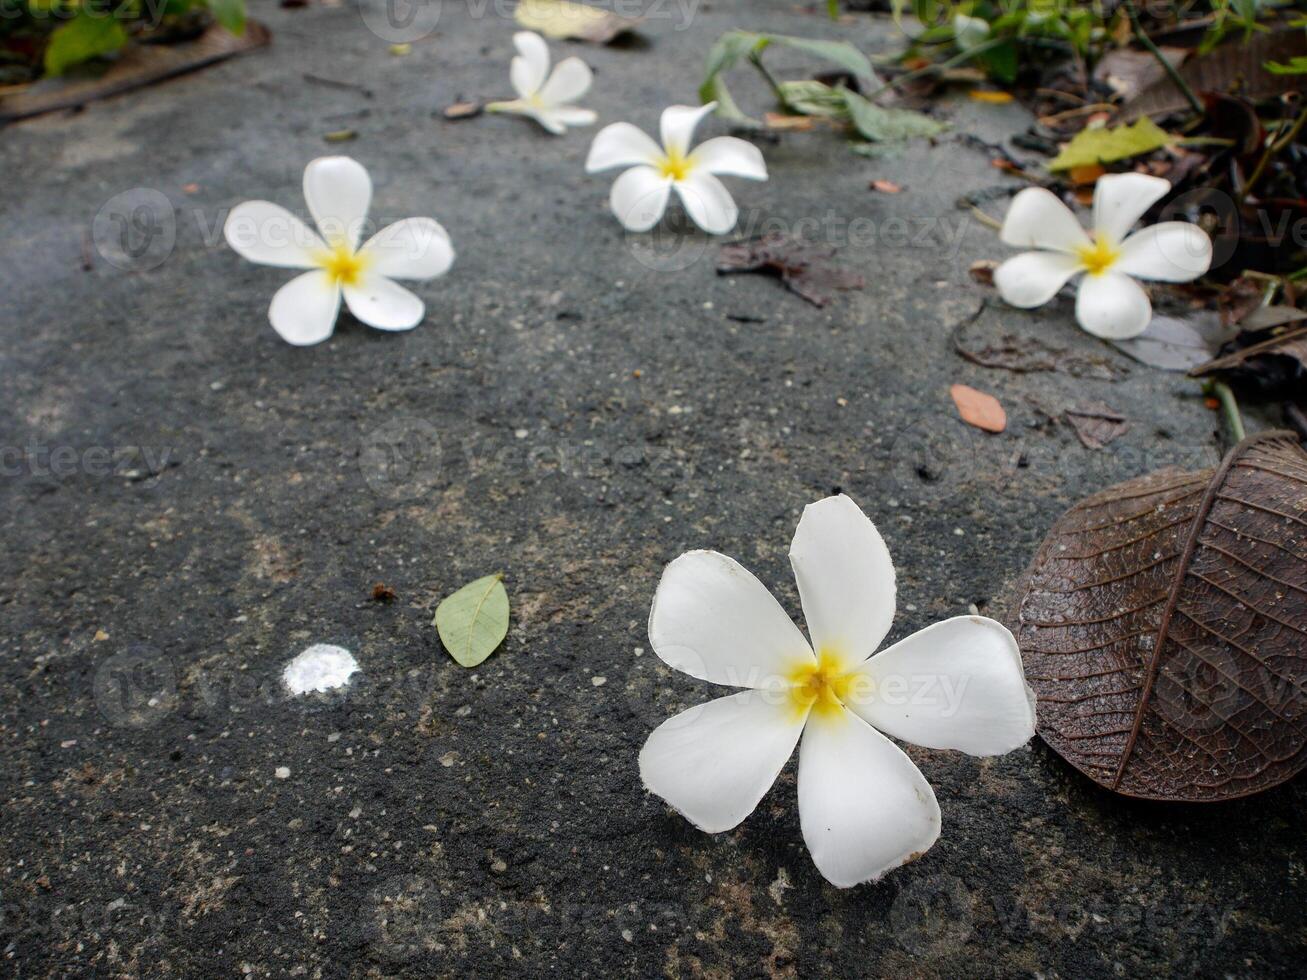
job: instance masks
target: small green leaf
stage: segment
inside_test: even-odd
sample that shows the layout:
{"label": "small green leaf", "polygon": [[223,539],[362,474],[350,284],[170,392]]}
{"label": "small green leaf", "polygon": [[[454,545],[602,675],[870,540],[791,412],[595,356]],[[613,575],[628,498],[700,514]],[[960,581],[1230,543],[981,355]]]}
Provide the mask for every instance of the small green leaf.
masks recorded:
{"label": "small green leaf", "polygon": [[1280,75],[1294,75],[1307,74],[1307,56],[1293,56],[1289,61],[1284,63],[1269,61],[1264,66],[1266,70],[1273,74]]}
{"label": "small green leaf", "polygon": [[246,7],[245,0],[206,0],[206,5],[217,22],[231,33],[238,36],[243,35],[246,21]]}
{"label": "small green leaf", "polygon": [[854,127],[863,138],[875,142],[897,142],[916,137],[935,137],[947,128],[945,124],[924,114],[910,110],[880,107],[858,94],[848,90],[842,90],[847,108]]}
{"label": "small green leaf", "polygon": [[463,587],[443,600],[437,607],[433,622],[447,651],[460,665],[470,668],[479,665],[502,643],[507,633],[509,621],[509,600],[500,574],[493,574],[479,579]]}
{"label": "small green leaf", "polygon": [[841,119],[848,119],[849,112],[842,91],[815,80],[781,81],[778,86],[786,106],[795,112],[805,115]]}
{"label": "small green leaf", "polygon": [[44,67],[47,75],[57,76],[73,65],[119,50],[127,44],[128,37],[121,23],[111,16],[93,16],[83,10],[70,20],[56,28],[51,34],[44,56]]}
{"label": "small green leaf", "polygon": [[1087,128],[1078,133],[1049,165],[1049,171],[1061,171],[1083,166],[1111,163],[1149,153],[1173,143],[1175,139],[1145,116],[1130,125],[1124,125],[1111,129],[1105,127]]}

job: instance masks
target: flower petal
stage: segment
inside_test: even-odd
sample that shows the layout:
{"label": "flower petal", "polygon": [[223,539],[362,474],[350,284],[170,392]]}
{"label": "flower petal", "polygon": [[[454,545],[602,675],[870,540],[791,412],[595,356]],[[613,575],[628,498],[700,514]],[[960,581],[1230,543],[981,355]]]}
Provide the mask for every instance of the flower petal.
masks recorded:
{"label": "flower petal", "polygon": [[875,728],[901,740],[934,749],[955,749],[974,755],[1000,755],[1023,745],[1034,735],[1035,697],[1025,681],[1019,648],[1010,631],[994,620],[976,616],[963,616],[939,622],[902,640],[868,660],[856,673],[870,682],[852,684],[844,704]]}
{"label": "flower petal", "polygon": [[672,182],[648,166],[636,166],[621,174],[614,183],[610,193],[610,206],[626,230],[637,232],[647,231],[658,223],[665,211]]}
{"label": "flower petal", "polygon": [[1084,268],[1079,259],[1066,253],[1045,251],[1022,253],[1005,261],[994,272],[994,283],[1003,299],[1011,305],[1021,308],[1030,308],[1042,305],[1052,299],[1072,275]]}
{"label": "flower petal", "polygon": [[346,242],[351,249],[356,249],[362,236],[372,196],[372,184],[367,170],[357,161],[344,156],[318,158],[310,162],[305,169],[303,180],[305,198],[320,233],[331,244]]}
{"label": "flower petal", "polygon": [[344,300],[354,316],[364,323],[375,328],[390,331],[401,331],[411,329],[421,322],[425,312],[423,301],[404,286],[375,272],[370,272],[363,275],[357,284],[343,286]]}
{"label": "flower petal", "polygon": [[802,736],[798,780],[798,795],[802,833],[817,868],[830,883],[842,888],[877,879],[883,874],[920,856],[934,844],[941,830],[940,810],[931,786],[903,751],[848,710],[838,708],[832,711],[813,711]]}
{"label": "flower petal", "polygon": [[639,756],[641,778],[646,788],[661,797],[701,830],[715,834],[734,828],[755,809],[789,759],[804,727],[805,713],[795,712],[784,696],[771,692],[749,690],[693,707],[665,722],[650,735]]}
{"label": "flower petal", "polygon": [[281,287],[274,296],[269,309],[269,319],[273,327],[282,338],[293,345],[305,346],[319,343],[331,336],[339,311],[341,292],[326,271],[316,269],[297,276]]}
{"label": "flower petal", "polygon": [[662,575],[650,612],[649,635],[654,652],[670,666],[702,680],[739,687],[760,688],[775,687],[785,682],[795,668],[815,662],[807,641],[769,591],[745,568],[726,555],[710,551],[693,551],[682,555],[669,564]]}
{"label": "flower petal", "polygon": [[547,105],[554,106],[574,101],[586,93],[591,86],[593,78],[591,70],[585,62],[576,57],[569,57],[560,62],[539,92],[540,99]]}
{"label": "flower petal", "polygon": [[664,152],[674,156],[687,156],[694,132],[701,119],[715,110],[717,103],[712,102],[701,106],[673,105],[663,111],[660,121],[660,131]]}
{"label": "flower petal", "polygon": [[298,218],[286,209],[267,201],[247,201],[233,208],[224,224],[224,235],[230,247],[248,261],[271,266],[303,269],[315,267],[314,252],[325,248],[321,239]]}
{"label": "flower petal", "polygon": [[688,158],[693,168],[702,168],[711,174],[735,176],[766,181],[768,175],[762,153],[755,145],[737,137],[724,136],[710,139],[699,145]]}
{"label": "flower petal", "polygon": [[586,172],[593,173],[619,166],[656,165],[662,159],[662,151],[648,135],[630,123],[621,122],[608,125],[597,133],[589,151],[586,163]]}
{"label": "flower petal", "polygon": [[1015,196],[1005,217],[1000,234],[1001,240],[1007,244],[1020,247],[1048,249],[1070,253],[1091,246],[1090,238],[1068,207],[1053,193],[1043,188],[1026,188]]}
{"label": "flower petal", "polygon": [[1093,209],[1094,228],[1097,239],[1112,245],[1121,243],[1134,225],[1148,209],[1170,190],[1171,183],[1163,178],[1138,173],[1107,174],[1099,178],[1095,186]]}
{"label": "flower petal", "polygon": [[436,220],[425,217],[406,218],[387,226],[367,241],[359,251],[360,257],[366,259],[367,272],[390,278],[423,280],[439,276],[448,270],[454,260],[454,251],[447,232]]}
{"label": "flower petal", "polygon": [[674,185],[687,212],[696,225],[710,234],[725,234],[735,227],[739,212],[729,192],[719,179],[706,171],[692,172],[684,180],[676,181]]}
{"label": "flower petal", "polygon": [[539,92],[545,82],[549,71],[550,57],[546,41],[538,34],[528,31],[514,33],[513,42],[519,54],[512,59],[510,70],[510,76],[513,87],[522,98],[526,99]]}
{"label": "flower petal", "polygon": [[549,111],[549,115],[554,122],[565,127],[572,127],[593,125],[597,119],[597,115],[595,111],[568,105],[570,106],[561,106]]}
{"label": "flower petal", "polygon": [[1104,339],[1127,339],[1138,335],[1146,329],[1152,317],[1151,302],[1141,286],[1128,276],[1113,271],[1099,275],[1087,275],[1081,280],[1078,291],[1076,309],[1077,322],[1088,332]]}
{"label": "flower petal", "polygon": [[1124,240],[1115,271],[1144,279],[1174,282],[1187,282],[1202,276],[1210,267],[1213,255],[1212,240],[1202,229],[1190,223],[1174,221],[1161,223],[1142,229]]}
{"label": "flower petal", "polygon": [[895,573],[887,548],[877,529],[852,499],[842,493],[806,506],[792,541],[790,559],[797,582],[807,626],[815,650],[835,653],[847,660],[859,662],[873,654],[891,626],[895,610]]}

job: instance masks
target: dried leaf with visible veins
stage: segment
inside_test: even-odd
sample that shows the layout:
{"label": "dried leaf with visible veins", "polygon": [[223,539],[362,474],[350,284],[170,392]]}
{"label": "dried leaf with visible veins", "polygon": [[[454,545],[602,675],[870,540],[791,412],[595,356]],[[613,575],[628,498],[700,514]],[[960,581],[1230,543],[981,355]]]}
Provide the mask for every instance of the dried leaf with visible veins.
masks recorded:
{"label": "dried leaf with visible veins", "polygon": [[1112,487],[1077,504],[1055,523],[1020,584],[1012,625],[1022,651],[1028,680],[1038,695],[1038,732],[1053,749],[1097,783],[1130,797],[1179,801],[1221,801],[1260,792],[1287,780],[1307,765],[1307,457],[1291,432],[1269,432],[1246,439],[1216,469],[1189,473],[1168,469]]}
{"label": "dried leaf with visible veins", "polygon": [[816,306],[823,307],[829,303],[831,289],[847,290],[864,288],[865,282],[862,276],[831,265],[829,261],[835,254],[835,249],[816,245],[800,237],[772,232],[759,238],[723,245],[719,252],[716,269],[719,275],[743,272],[757,272],[778,276],[791,291]]}

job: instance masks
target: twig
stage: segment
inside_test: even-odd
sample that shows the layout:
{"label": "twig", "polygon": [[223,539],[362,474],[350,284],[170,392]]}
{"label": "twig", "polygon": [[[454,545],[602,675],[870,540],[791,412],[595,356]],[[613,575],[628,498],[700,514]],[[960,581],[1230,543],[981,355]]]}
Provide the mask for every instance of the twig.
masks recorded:
{"label": "twig", "polygon": [[1245,430],[1235,397],[1228,385],[1220,381],[1212,380],[1204,383],[1203,390],[1205,395],[1217,398],[1220,403],[1225,421],[1233,441],[1236,445],[1245,438]]}
{"label": "twig", "polygon": [[1202,104],[1188,84],[1176,69],[1144,31],[1139,21],[1137,11],[1133,0],[1126,0],[1125,7],[1133,28],[1136,40],[1155,57],[1174,85],[1179,89],[1194,112],[1201,116],[1205,111]]}
{"label": "twig", "polygon": [[1002,227],[1002,223],[986,213],[977,206],[972,204],[969,209],[974,218],[986,226],[996,231],[1000,231]]}
{"label": "twig", "polygon": [[1280,152],[1292,144],[1307,122],[1307,108],[1299,116],[1283,137],[1268,141],[1265,151],[1259,160],[1253,172],[1243,186],[1239,200],[1241,204],[1248,198],[1255,186],[1264,174],[1271,160]]}

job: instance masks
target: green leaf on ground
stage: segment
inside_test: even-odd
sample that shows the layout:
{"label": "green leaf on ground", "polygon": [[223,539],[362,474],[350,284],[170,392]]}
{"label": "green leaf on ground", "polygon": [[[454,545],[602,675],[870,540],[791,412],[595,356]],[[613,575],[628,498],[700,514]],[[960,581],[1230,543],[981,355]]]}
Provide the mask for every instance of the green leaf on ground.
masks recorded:
{"label": "green leaf on ground", "polygon": [[454,660],[464,667],[475,667],[484,661],[503,641],[507,633],[509,621],[509,600],[500,574],[493,574],[469,583],[443,600],[438,606],[433,620],[444,646]]}
{"label": "green leaf on ground", "polygon": [[1307,74],[1307,56],[1296,56],[1284,63],[1272,61],[1267,62],[1264,66],[1266,70],[1275,75],[1294,75]]}
{"label": "green leaf on ground", "polygon": [[44,67],[47,75],[57,76],[73,65],[117,51],[127,44],[128,36],[121,23],[112,17],[92,15],[83,10],[70,20],[56,28],[51,34],[44,56]]}
{"label": "green leaf on ground", "polygon": [[1132,125],[1124,125],[1113,128],[1102,127],[1082,129],[1048,166],[1050,171],[1061,171],[1083,166],[1110,163],[1143,155],[1172,144],[1176,139],[1145,116],[1140,118]]}
{"label": "green leaf on ground", "polygon": [[880,107],[858,94],[848,90],[842,90],[852,125],[864,139],[874,142],[898,142],[917,137],[934,137],[943,132],[947,125],[922,113],[904,109]]}

